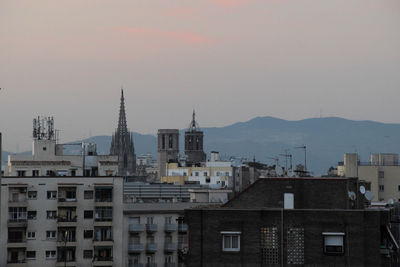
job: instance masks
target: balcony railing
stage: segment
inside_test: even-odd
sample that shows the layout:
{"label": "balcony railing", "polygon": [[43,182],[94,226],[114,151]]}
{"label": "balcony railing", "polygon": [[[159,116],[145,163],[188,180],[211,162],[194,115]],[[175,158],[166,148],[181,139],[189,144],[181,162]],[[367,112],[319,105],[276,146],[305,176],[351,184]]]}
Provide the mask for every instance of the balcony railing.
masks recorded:
{"label": "balcony railing", "polygon": [[177,230],[177,224],[173,224],[167,223],[164,225],[164,228],[165,232],[173,232]]}
{"label": "balcony railing", "polygon": [[146,231],[149,232],[156,232],[158,228],[157,224],[146,224]]}
{"label": "balcony railing", "polygon": [[26,241],[26,239],[24,238],[9,238],[8,241],[8,243],[25,243]]}
{"label": "balcony railing", "polygon": [[57,262],[75,262],[76,260],[76,258],[74,257],[70,257],[66,259],[63,257],[61,257],[57,259]]}
{"label": "balcony railing", "polygon": [[146,262],[145,267],[157,267],[157,264],[155,263],[147,263]]}
{"label": "balcony railing", "polygon": [[112,199],[112,197],[97,197],[96,199],[95,197],[95,202],[110,202],[114,201]]}
{"label": "balcony railing", "polygon": [[177,250],[177,245],[175,243],[171,243],[167,242],[164,245],[164,250],[167,252],[173,252]]}
{"label": "balcony railing", "polygon": [[60,216],[61,217],[57,217],[57,222],[77,222],[77,216],[76,216],[72,218],[68,218]]}
{"label": "balcony railing", "polygon": [[12,203],[25,203],[27,202],[27,198],[25,197],[21,197],[23,198],[13,199],[9,199],[9,201],[7,202]]}
{"label": "balcony railing", "polygon": [[133,233],[143,232],[145,227],[145,225],[143,224],[135,223],[131,223],[133,224],[129,224],[128,230],[130,231],[128,232],[135,232]]}
{"label": "balcony railing", "polygon": [[147,244],[146,247],[146,251],[148,252],[155,253],[157,250],[157,244],[155,243],[151,244]]}
{"label": "balcony railing", "polygon": [[6,262],[10,264],[19,263],[26,263],[26,259],[17,259],[15,260],[9,260]]}
{"label": "balcony railing", "polygon": [[166,263],[165,262],[164,267],[174,267],[177,265],[174,263]]}
{"label": "balcony railing", "polygon": [[14,223],[23,222],[27,222],[27,219],[26,214],[25,216],[17,218],[10,218],[9,217],[8,222],[16,222]]}
{"label": "balcony railing", "polygon": [[137,263],[133,264],[135,263],[131,263],[127,266],[132,267],[143,267],[145,266],[141,263]]}
{"label": "balcony railing", "polygon": [[178,224],[178,231],[181,232],[187,232],[188,228],[187,224]]}
{"label": "balcony railing", "polygon": [[109,256],[110,257],[95,256],[94,259],[94,261],[113,261],[113,257]]}
{"label": "balcony railing", "polygon": [[132,243],[133,244],[129,244],[128,248],[128,252],[131,253],[140,253],[144,251],[144,245],[139,243],[138,244]]}
{"label": "balcony railing", "polygon": [[114,240],[110,237],[109,238],[103,237],[95,237],[94,236],[93,241],[99,242],[112,241]]}
{"label": "balcony railing", "polygon": [[111,217],[95,217],[95,221],[111,221],[114,219]]}
{"label": "balcony railing", "polygon": [[78,200],[75,198],[58,198],[58,202],[75,202]]}

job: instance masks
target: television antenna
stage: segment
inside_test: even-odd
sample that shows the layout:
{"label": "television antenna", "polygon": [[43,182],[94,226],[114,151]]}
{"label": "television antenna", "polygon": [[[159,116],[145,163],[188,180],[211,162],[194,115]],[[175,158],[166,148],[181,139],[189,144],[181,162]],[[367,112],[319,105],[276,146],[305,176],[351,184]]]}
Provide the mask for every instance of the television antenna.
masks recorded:
{"label": "television antenna", "polygon": [[306,145],[301,145],[303,146],[295,147],[297,149],[303,149],[304,151],[304,171],[307,172],[307,149]]}

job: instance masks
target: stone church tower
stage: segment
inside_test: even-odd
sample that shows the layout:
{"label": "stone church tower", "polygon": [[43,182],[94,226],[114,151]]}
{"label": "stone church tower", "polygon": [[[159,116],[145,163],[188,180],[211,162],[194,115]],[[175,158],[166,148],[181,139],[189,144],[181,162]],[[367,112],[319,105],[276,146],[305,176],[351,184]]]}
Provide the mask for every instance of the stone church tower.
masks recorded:
{"label": "stone church tower", "polygon": [[114,155],[118,156],[118,176],[131,176],[135,175],[136,171],[136,158],[132,134],[128,131],[126,119],[123,88],[121,91],[121,98],[119,116],[118,127],[112,138],[110,150],[110,155]]}
{"label": "stone church tower", "polygon": [[195,119],[195,111],[193,110],[192,120],[189,126],[189,130],[185,132],[185,154],[187,158],[187,162],[190,164],[197,165],[202,162],[206,162],[206,155],[203,150],[203,131],[200,130],[198,125]]}

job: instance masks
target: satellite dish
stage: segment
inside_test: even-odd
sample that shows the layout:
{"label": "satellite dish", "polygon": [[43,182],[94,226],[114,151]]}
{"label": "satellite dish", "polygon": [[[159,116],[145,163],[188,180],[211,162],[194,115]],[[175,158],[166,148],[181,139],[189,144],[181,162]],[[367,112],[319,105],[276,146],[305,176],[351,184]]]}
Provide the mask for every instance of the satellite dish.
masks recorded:
{"label": "satellite dish", "polygon": [[370,201],[374,198],[374,196],[371,191],[367,190],[369,191],[364,192],[366,193],[364,194],[366,199]]}
{"label": "satellite dish", "polygon": [[366,191],[365,187],[361,185],[359,189],[359,190],[361,194],[365,194],[366,192]]}
{"label": "satellite dish", "polygon": [[356,195],[353,191],[349,191],[348,194],[348,195],[351,200],[355,200],[356,199]]}
{"label": "satellite dish", "polygon": [[393,199],[389,199],[387,202],[387,204],[393,205],[394,204],[394,200]]}

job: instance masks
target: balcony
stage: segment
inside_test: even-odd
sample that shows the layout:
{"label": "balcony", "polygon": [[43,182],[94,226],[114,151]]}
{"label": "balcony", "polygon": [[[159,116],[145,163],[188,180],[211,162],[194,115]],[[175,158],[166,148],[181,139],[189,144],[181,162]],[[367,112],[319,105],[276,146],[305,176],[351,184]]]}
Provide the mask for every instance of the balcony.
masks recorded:
{"label": "balcony", "polygon": [[172,224],[166,223],[164,226],[164,231],[167,232],[173,232],[177,230],[177,224]]}
{"label": "balcony", "polygon": [[93,245],[96,246],[113,246],[114,241],[113,240],[112,238],[94,238],[93,241]]}
{"label": "balcony", "polygon": [[13,199],[9,199],[8,204],[9,207],[26,207],[28,204],[27,198],[25,197],[21,197],[23,198]]}
{"label": "balcony", "polygon": [[144,267],[144,264],[140,263],[134,263],[136,264],[131,263],[127,266],[132,267]]}
{"label": "balcony", "polygon": [[133,244],[133,243],[128,245],[128,253],[140,253],[144,251],[144,245],[139,243],[140,244]]}
{"label": "balcony", "polygon": [[164,267],[176,267],[176,264],[174,263],[166,263],[165,262]]}
{"label": "balcony", "polygon": [[77,199],[75,198],[58,198],[58,206],[61,207],[76,207],[77,205]]}
{"label": "balcony", "polygon": [[29,265],[27,264],[25,259],[19,259],[17,260],[11,260],[7,261],[7,267],[26,267]]}
{"label": "balcony", "polygon": [[58,267],[65,267],[63,266],[70,267],[75,267],[77,266],[76,261],[75,259],[71,259],[71,260],[64,261],[61,259],[57,260],[57,261],[55,266]]}
{"label": "balcony", "polygon": [[145,227],[145,225],[144,224],[134,223],[133,224],[129,224],[128,231],[132,233],[139,233],[144,231]]}
{"label": "balcony", "polygon": [[157,244],[155,243],[151,244],[147,244],[146,247],[146,251],[149,253],[153,253],[157,252]]}
{"label": "balcony", "polygon": [[77,216],[71,218],[59,216],[58,215],[57,220],[58,226],[63,227],[72,227],[76,226],[77,222]]}
{"label": "balcony", "polygon": [[113,258],[111,257],[105,257],[95,256],[93,260],[93,262],[92,266],[112,266],[113,264]]}
{"label": "balcony", "polygon": [[175,243],[170,243],[166,242],[164,245],[164,251],[167,252],[173,252],[177,250],[177,247]]}
{"label": "balcony", "polygon": [[155,232],[159,229],[158,228],[157,224],[146,224],[146,231],[149,232]]}
{"label": "balcony", "polygon": [[10,248],[25,248],[27,246],[26,242],[26,238],[16,238],[18,239],[12,238],[14,239],[8,239],[8,242],[7,247]]}
{"label": "balcony", "polygon": [[16,218],[9,218],[8,223],[8,227],[27,227],[27,218],[25,213],[25,216],[23,216]]}
{"label": "balcony", "polygon": [[157,264],[155,263],[147,263],[146,262],[145,267],[157,267]]}
{"label": "balcony", "polygon": [[187,224],[178,224],[178,231],[181,232],[187,232],[188,228]]}

